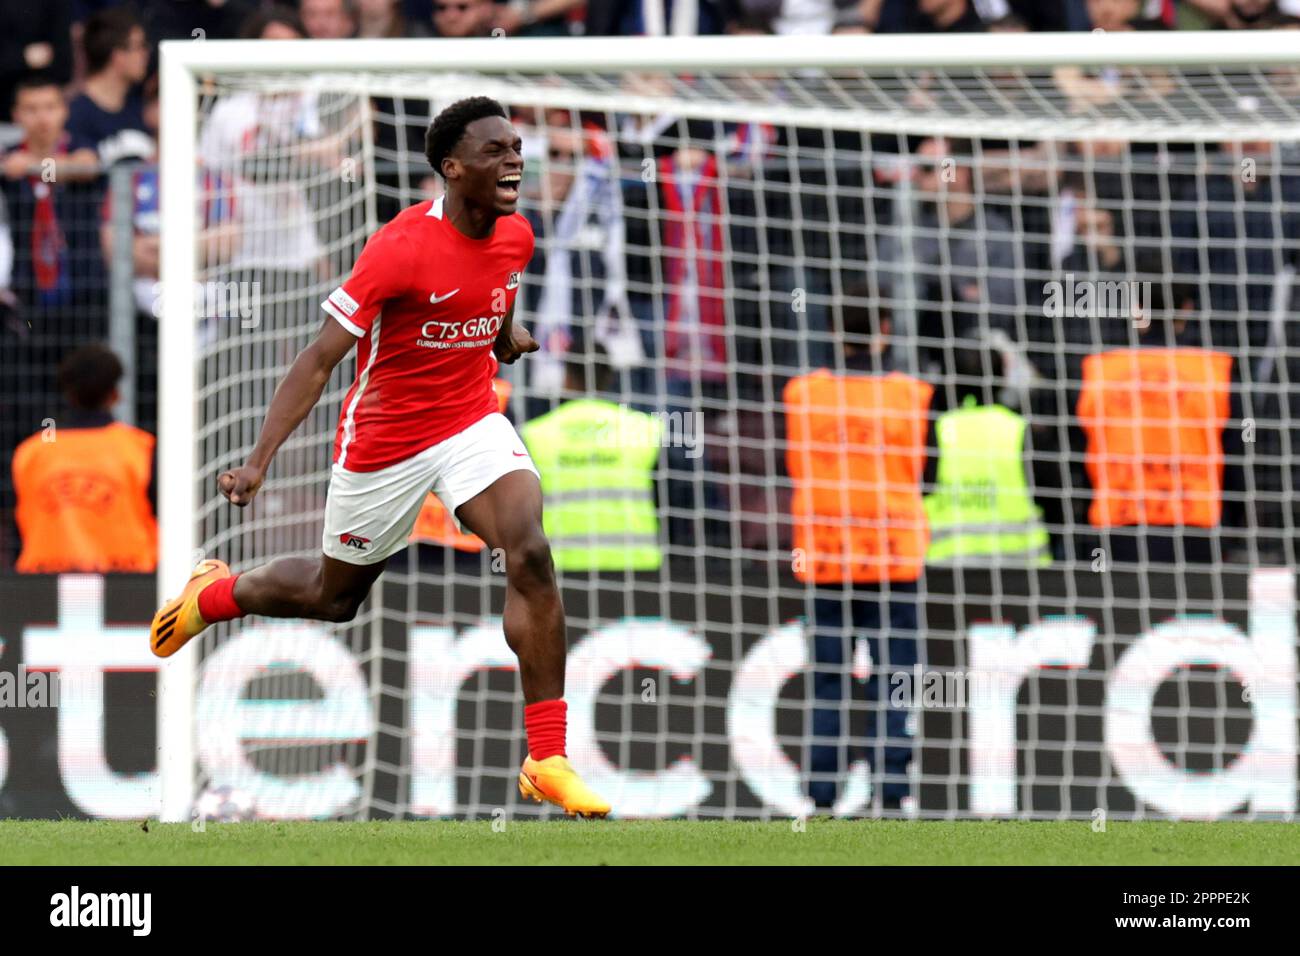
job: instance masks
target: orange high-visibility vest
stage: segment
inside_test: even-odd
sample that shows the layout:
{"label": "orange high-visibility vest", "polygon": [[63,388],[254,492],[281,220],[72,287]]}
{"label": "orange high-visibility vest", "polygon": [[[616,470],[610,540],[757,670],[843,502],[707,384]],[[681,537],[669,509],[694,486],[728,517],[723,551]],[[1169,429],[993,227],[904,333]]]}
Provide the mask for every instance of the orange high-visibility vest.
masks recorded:
{"label": "orange high-visibility vest", "polygon": [[[409,540],[413,542],[440,544],[464,551],[473,552],[481,551],[486,545],[477,535],[459,530],[454,519],[434,493],[430,492],[422,508]],[[499,411],[504,414],[511,392],[511,383],[499,378],[492,381],[498,402]]]}
{"label": "orange high-visibility vest", "polygon": [[20,444],[14,454],[12,466],[17,501],[16,518],[23,546],[15,567],[21,573],[107,572],[151,572],[157,567],[158,529],[148,497],[155,437],[123,422],[101,427],[81,429],[63,428],[51,433],[52,441],[43,434],[33,435]]}
{"label": "orange high-visibility vest", "polygon": [[1088,441],[1085,464],[1095,492],[1088,516],[1092,526],[1169,525],[1211,527],[1219,523],[1222,509],[1223,446],[1221,433],[1229,415],[1232,356],[1198,348],[1150,348],[1111,351],[1086,357],[1077,414]]}
{"label": "orange high-visibility vest", "polygon": [[792,508],[794,522],[795,574],[800,580],[821,583],[915,581],[921,574],[929,541],[928,523],[920,489],[926,456],[927,415],[933,390],[928,384],[902,374],[837,376],[821,370],[789,381],[784,392],[787,420],[787,466],[794,485]]}

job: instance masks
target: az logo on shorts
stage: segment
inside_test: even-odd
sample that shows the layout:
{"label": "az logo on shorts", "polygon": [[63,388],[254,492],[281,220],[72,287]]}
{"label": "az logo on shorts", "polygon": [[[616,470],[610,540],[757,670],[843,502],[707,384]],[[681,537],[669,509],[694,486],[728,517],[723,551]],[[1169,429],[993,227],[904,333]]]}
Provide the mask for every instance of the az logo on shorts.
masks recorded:
{"label": "az logo on shorts", "polygon": [[367,550],[371,543],[370,539],[349,533],[340,534],[340,543],[347,547],[359,550]]}
{"label": "az logo on shorts", "polygon": [[505,287],[507,291],[515,289],[519,286],[521,278],[521,272],[513,272],[509,274]]}

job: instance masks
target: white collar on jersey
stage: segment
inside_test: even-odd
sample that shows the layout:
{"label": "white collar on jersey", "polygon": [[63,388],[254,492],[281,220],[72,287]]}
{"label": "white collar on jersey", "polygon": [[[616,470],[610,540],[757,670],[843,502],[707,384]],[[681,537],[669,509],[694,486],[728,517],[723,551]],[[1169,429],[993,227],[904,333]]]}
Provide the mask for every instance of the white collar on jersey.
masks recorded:
{"label": "white collar on jersey", "polygon": [[438,219],[443,219],[443,208],[445,196],[441,196],[432,202],[430,210],[425,215]]}

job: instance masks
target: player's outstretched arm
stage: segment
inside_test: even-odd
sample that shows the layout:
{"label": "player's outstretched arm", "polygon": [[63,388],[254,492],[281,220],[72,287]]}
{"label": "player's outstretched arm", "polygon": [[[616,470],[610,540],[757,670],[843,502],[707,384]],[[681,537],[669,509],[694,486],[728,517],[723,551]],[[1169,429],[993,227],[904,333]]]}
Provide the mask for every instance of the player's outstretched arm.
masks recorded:
{"label": "player's outstretched arm", "polygon": [[243,507],[250,503],[261,487],[275,453],[287,437],[298,427],[318,401],[333,370],[355,345],[356,338],[332,318],[326,318],[317,338],[299,354],[273,396],[257,444],[244,465],[223,473],[218,480],[220,490],[232,504]]}
{"label": "player's outstretched arm", "polygon": [[514,308],[513,302],[493,347],[494,354],[502,364],[511,364],[524,354],[538,350],[539,345],[521,324],[517,325],[513,322]]}

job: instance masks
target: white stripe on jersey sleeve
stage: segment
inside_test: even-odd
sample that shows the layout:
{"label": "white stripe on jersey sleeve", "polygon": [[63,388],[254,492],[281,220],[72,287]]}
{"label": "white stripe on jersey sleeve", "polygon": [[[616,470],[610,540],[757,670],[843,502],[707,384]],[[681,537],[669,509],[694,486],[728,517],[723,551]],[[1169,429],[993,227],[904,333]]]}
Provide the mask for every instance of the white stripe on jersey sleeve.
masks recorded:
{"label": "white stripe on jersey sleeve", "polygon": [[357,325],[350,319],[328,299],[321,301],[321,308],[335,319],[348,331],[355,336],[359,338],[365,336],[365,329]]}

